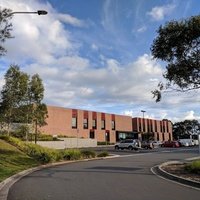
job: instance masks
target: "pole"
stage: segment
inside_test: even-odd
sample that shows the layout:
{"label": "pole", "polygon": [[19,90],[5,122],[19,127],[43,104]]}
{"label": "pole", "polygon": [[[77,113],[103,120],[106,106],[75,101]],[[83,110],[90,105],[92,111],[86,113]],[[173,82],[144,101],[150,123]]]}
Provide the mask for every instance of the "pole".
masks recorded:
{"label": "pole", "polygon": [[199,132],[198,137],[199,149],[199,156],[200,154],[200,134]]}

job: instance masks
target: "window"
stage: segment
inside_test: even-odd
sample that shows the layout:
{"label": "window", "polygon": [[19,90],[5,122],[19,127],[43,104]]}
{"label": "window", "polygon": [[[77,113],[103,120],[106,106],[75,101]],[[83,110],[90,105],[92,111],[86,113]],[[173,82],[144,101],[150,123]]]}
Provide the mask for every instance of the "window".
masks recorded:
{"label": "window", "polygon": [[88,119],[84,118],[83,121],[83,127],[84,129],[88,129]]}
{"label": "window", "polygon": [[77,128],[77,119],[78,113],[76,109],[72,109],[72,128]]}
{"label": "window", "polygon": [[72,117],[72,128],[77,128],[77,118],[76,117]]}
{"label": "window", "polygon": [[157,124],[155,120],[155,132],[157,132]]}
{"label": "window", "polygon": [[97,129],[97,114],[98,113],[94,112],[92,114],[92,127],[93,129]]}
{"label": "window", "polygon": [[95,129],[96,129],[96,119],[93,119],[92,122],[92,128]]}
{"label": "window", "polygon": [[90,131],[90,138],[93,139],[95,138],[95,134],[94,131]]}
{"label": "window", "polygon": [[84,129],[88,129],[88,111],[84,111],[83,116],[83,127]]}
{"label": "window", "polygon": [[104,130],[105,130],[105,120],[101,120],[101,129]]}
{"label": "window", "polygon": [[112,130],[115,130],[115,115],[113,113],[111,116],[111,126]]}
{"label": "window", "polygon": [[112,120],[111,123],[112,130],[115,130],[115,121]]}

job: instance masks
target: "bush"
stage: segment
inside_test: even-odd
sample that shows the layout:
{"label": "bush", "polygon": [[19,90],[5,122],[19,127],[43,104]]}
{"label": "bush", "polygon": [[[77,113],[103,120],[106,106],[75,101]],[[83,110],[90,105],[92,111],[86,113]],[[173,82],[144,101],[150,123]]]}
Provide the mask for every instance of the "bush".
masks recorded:
{"label": "bush", "polygon": [[114,143],[107,142],[103,141],[105,142],[97,142],[97,145],[113,145]]}
{"label": "bush", "polygon": [[63,159],[66,160],[76,160],[81,159],[81,154],[80,150],[74,149],[67,149],[69,150],[64,150],[63,153]]}
{"label": "bush", "polygon": [[15,146],[22,151],[31,157],[35,158],[38,161],[43,164],[45,163],[49,163],[49,162],[61,160],[63,158],[61,152],[57,150],[51,149],[37,145],[38,144],[28,143],[24,142],[16,138],[12,137],[5,136],[1,136],[1,139],[3,139],[14,146]]}
{"label": "bush", "polygon": [[200,160],[196,160],[198,161],[194,161],[191,163],[186,165],[185,168],[186,170],[193,173],[200,174]]}
{"label": "bush", "polygon": [[109,156],[109,153],[105,151],[100,153],[96,156],[99,157],[105,157]]}
{"label": "bush", "polygon": [[96,153],[94,151],[86,150],[82,150],[81,152],[82,158],[95,158],[96,157]]}

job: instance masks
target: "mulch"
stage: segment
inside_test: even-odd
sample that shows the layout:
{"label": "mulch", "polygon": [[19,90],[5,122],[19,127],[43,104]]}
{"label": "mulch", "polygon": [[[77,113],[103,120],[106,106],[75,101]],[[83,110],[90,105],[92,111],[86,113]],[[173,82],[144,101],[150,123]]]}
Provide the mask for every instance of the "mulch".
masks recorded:
{"label": "mulch", "polygon": [[185,165],[187,164],[183,163],[179,163],[181,164],[171,164],[164,166],[162,166],[162,169],[169,173],[173,174],[174,175],[179,176],[183,178],[195,181],[200,182],[200,174],[196,174],[189,172],[185,170]]}

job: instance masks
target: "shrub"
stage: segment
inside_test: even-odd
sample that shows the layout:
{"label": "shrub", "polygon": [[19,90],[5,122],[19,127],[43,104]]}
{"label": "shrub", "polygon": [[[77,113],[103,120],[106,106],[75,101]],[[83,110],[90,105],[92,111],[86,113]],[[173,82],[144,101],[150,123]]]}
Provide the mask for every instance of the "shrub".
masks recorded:
{"label": "shrub", "polygon": [[196,160],[198,161],[194,161],[191,163],[186,165],[185,168],[187,171],[194,173],[200,174],[200,160]]}
{"label": "shrub", "polygon": [[100,153],[96,156],[99,157],[105,157],[109,156],[109,153],[105,151]]}
{"label": "shrub", "polygon": [[63,153],[63,159],[66,160],[76,160],[81,159],[81,154],[80,150],[74,149],[67,149],[69,150],[64,150]]}
{"label": "shrub", "polygon": [[94,151],[86,150],[82,150],[81,153],[82,157],[85,158],[95,158],[96,157],[96,153]]}
{"label": "shrub", "polygon": [[103,141],[105,142],[97,142],[97,145],[113,145],[114,143],[107,142]]}

